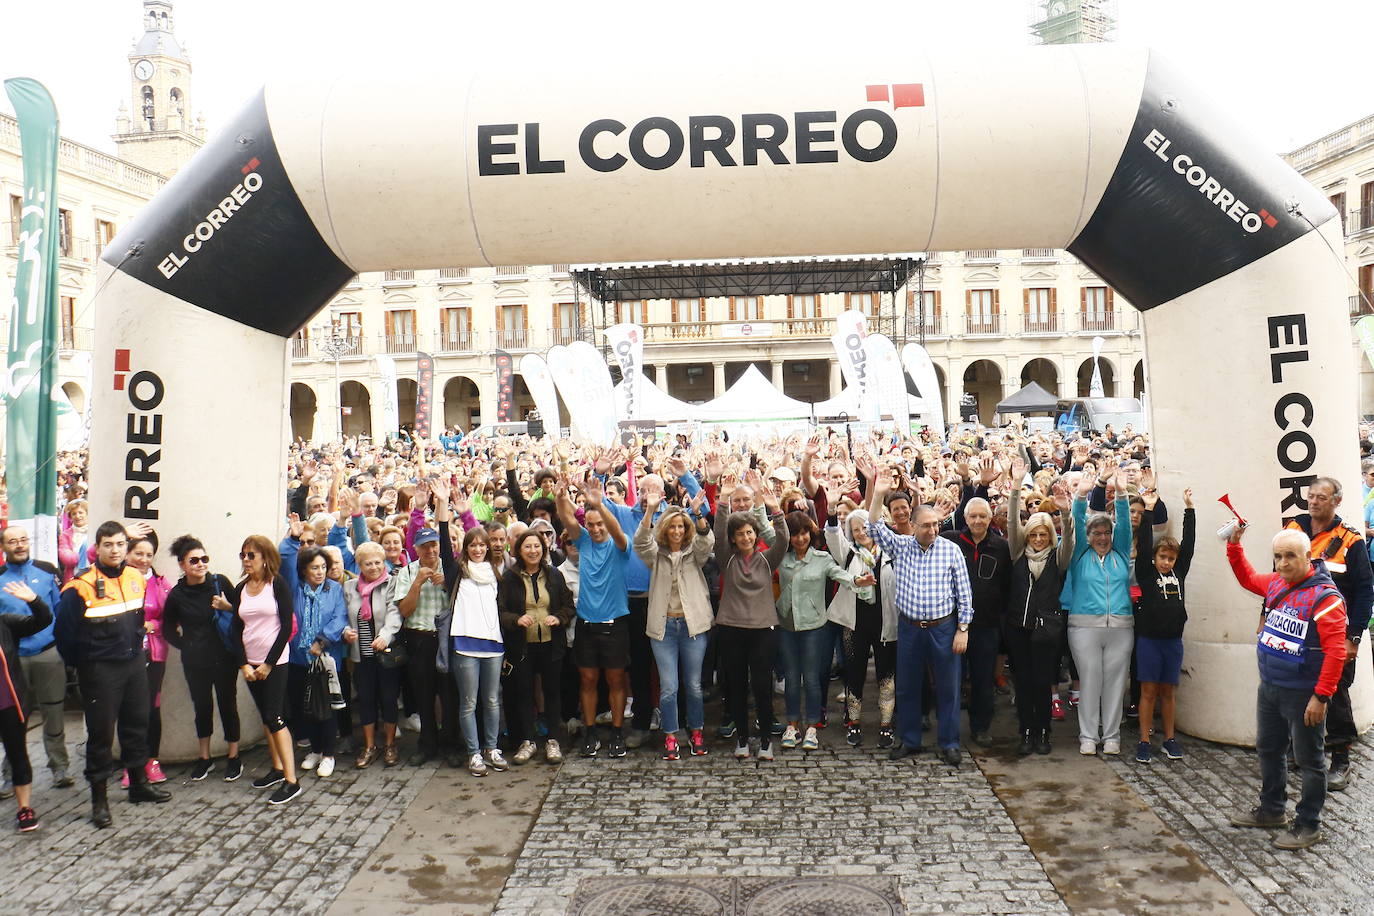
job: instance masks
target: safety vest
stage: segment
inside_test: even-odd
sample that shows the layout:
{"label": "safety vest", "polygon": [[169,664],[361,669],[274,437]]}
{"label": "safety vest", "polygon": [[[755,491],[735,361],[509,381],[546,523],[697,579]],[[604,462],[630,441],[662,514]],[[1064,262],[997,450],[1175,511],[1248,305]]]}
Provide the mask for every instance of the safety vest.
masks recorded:
{"label": "safety vest", "polygon": [[[109,577],[100,572],[98,567],[93,565],[79,576],[74,578],[63,586],[63,591],[74,589],[79,592],[86,605],[85,618],[102,622],[112,622],[121,615],[128,613],[141,613],[144,607],[145,587],[145,576],[137,570],[125,565],[118,577]],[[103,589],[98,586],[97,582],[103,582]],[[103,590],[103,598],[99,593]]]}
{"label": "safety vest", "polygon": [[[1329,573],[1338,576],[1347,572],[1346,553],[1355,543],[1363,541],[1363,535],[1341,521],[1331,529],[1311,536],[1310,558],[1323,560]],[[1296,520],[1290,520],[1286,527],[1293,530],[1303,530]]]}

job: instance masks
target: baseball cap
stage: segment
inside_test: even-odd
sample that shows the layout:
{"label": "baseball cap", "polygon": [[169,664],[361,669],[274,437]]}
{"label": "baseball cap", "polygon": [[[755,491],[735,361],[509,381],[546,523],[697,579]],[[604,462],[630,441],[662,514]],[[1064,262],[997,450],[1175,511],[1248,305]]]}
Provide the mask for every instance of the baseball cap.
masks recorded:
{"label": "baseball cap", "polygon": [[439,541],[439,535],[437,531],[431,528],[421,528],[416,534],[413,542],[416,548],[424,544]]}

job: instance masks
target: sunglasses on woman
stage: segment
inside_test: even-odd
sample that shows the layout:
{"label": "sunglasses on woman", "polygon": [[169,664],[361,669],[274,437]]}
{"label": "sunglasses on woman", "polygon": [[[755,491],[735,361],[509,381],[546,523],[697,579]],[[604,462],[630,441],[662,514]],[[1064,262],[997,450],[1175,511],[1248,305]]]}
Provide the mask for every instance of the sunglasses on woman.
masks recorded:
{"label": "sunglasses on woman", "polygon": [[206,556],[187,557],[187,563],[193,565],[203,565],[208,564],[209,559],[208,555]]}
{"label": "sunglasses on woman", "polygon": [[258,558],[258,553],[249,551],[251,552],[241,552],[238,557],[242,560],[252,560]]}

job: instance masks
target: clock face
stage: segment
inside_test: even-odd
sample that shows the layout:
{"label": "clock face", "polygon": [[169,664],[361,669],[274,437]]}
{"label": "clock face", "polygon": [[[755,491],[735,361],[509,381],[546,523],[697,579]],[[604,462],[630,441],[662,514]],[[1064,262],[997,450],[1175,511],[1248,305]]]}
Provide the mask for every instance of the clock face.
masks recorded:
{"label": "clock face", "polygon": [[1049,11],[1050,17],[1057,17],[1063,15],[1065,12],[1065,3],[1057,1],[1050,4]]}
{"label": "clock face", "polygon": [[145,59],[137,62],[134,69],[135,76],[141,80],[146,80],[150,79],[154,72],[154,66],[150,61]]}

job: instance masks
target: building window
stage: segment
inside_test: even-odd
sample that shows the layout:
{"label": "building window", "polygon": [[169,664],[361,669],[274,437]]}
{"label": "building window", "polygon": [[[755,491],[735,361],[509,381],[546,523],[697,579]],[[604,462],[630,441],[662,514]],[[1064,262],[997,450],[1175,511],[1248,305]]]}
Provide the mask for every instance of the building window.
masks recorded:
{"label": "building window", "polygon": [[115,224],[110,221],[99,219],[95,219],[95,234],[97,249],[96,253],[98,256],[113,239],[116,233]]}
{"label": "building window", "polygon": [[1056,309],[1057,301],[1057,291],[1052,288],[1030,288],[1024,290],[1025,322],[1025,331],[1029,333],[1050,333],[1058,330]]}
{"label": "building window", "polygon": [[309,336],[307,327],[302,327],[293,335],[292,342],[292,350],[291,354],[293,358],[307,358],[309,351]]}
{"label": "building window", "polygon": [[351,339],[353,343],[351,354],[360,354],[362,350],[361,346],[362,334],[362,313],[355,311],[336,312],[332,317],[332,331],[334,335],[346,341]]}
{"label": "building window", "polygon": [[1374,314],[1374,264],[1366,264],[1358,268],[1358,295],[1350,310],[1351,315],[1361,315]]}
{"label": "building window", "polygon": [[389,310],[385,314],[386,353],[413,353],[417,348],[415,328],[415,310]]}
{"label": "building window", "polygon": [[70,257],[72,253],[74,244],[73,239],[73,219],[71,211],[64,209],[59,209],[59,248],[61,257]]}
{"label": "building window", "polygon": [[74,331],[73,332],[75,297],[63,295],[60,299],[59,309],[60,321],[60,348],[70,350],[75,348]]}
{"label": "building window", "polygon": [[998,290],[988,289],[966,290],[966,334],[991,334],[1000,332],[1000,299]]}
{"label": "building window", "polygon": [[553,304],[553,345],[566,345],[578,339],[579,321],[579,308],[577,302],[563,302]]}
{"label": "building window", "polygon": [[1374,180],[1361,185],[1360,194],[1360,207],[1356,229],[1363,230],[1374,228]]}
{"label": "building window", "polygon": [[763,300],[761,296],[747,296],[743,297],[730,297],[729,316],[732,321],[760,321],[763,317]]}
{"label": "building window", "polygon": [[1102,286],[1082,287],[1081,294],[1081,326],[1083,331],[1103,331],[1114,330],[1114,293],[1109,287]]}
{"label": "building window", "polygon": [[942,317],[941,290],[925,290],[921,292],[923,309],[918,308],[917,291],[911,291],[908,296],[907,335],[942,335]]}
{"label": "building window", "polygon": [[1337,211],[1341,221],[1343,232],[1347,231],[1346,195],[1343,191],[1330,196],[1329,201]]}
{"label": "building window", "polygon": [[499,308],[497,333],[498,337],[498,346],[504,348],[513,347],[520,348],[528,346],[527,339],[527,313],[525,304],[504,305]]}
{"label": "building window", "polygon": [[471,336],[471,309],[466,307],[445,308],[441,314],[441,349],[450,351],[455,350],[468,350],[473,348]]}
{"label": "building window", "polygon": [[671,300],[671,324],[668,334],[673,338],[700,338],[706,336],[705,300],[700,298],[685,298]]}
{"label": "building window", "polygon": [[879,313],[880,298],[878,293],[871,292],[863,293],[846,293],[846,308],[860,311],[870,317],[877,317]]}
{"label": "building window", "polygon": [[647,303],[643,300],[633,300],[608,303],[606,310],[609,324],[633,323],[643,325],[647,323]]}
{"label": "building window", "polygon": [[17,195],[10,195],[9,200],[10,224],[11,244],[17,246],[19,242],[19,238],[21,230],[22,216],[22,198]]}
{"label": "building window", "polygon": [[789,318],[796,319],[817,319],[821,317],[819,296],[814,294],[789,296]]}

